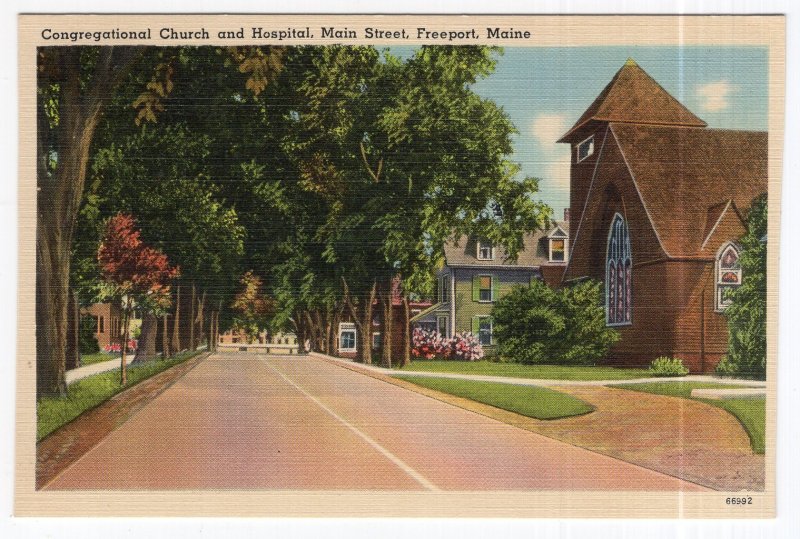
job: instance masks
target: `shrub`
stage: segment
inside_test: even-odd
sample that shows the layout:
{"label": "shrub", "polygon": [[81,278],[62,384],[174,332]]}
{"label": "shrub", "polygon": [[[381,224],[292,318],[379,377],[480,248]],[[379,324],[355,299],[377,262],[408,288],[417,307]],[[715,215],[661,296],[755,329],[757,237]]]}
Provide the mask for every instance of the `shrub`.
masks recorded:
{"label": "shrub", "polygon": [[458,333],[448,340],[435,331],[426,331],[419,328],[415,328],[412,335],[412,355],[417,358],[432,359],[452,359],[470,361],[480,360],[484,354],[481,344],[476,336],[468,332]]}
{"label": "shrub", "polygon": [[93,354],[99,352],[100,349],[96,337],[97,322],[95,318],[90,316],[80,317],[79,330],[79,354]]}
{"label": "shrub", "polygon": [[684,365],[682,359],[678,358],[672,358],[665,356],[661,356],[652,361],[649,368],[650,374],[657,377],[684,376],[688,374],[689,370]]}
{"label": "shrub", "polygon": [[496,302],[493,311],[493,322],[499,353],[510,360],[526,364],[592,364],[606,355],[611,345],[619,339],[617,330],[606,326],[600,283],[595,281],[587,281],[555,291],[540,281],[533,281],[529,287],[517,287]]}
{"label": "shrub", "polygon": [[717,368],[718,374],[766,379],[766,314],[767,310],[766,281],[766,268],[767,244],[761,241],[767,232],[767,198],[764,194],[754,201],[748,213],[748,233],[739,240],[742,248],[739,260],[742,271],[742,284],[732,292],[732,303],[724,312],[728,322],[729,344],[729,352]]}

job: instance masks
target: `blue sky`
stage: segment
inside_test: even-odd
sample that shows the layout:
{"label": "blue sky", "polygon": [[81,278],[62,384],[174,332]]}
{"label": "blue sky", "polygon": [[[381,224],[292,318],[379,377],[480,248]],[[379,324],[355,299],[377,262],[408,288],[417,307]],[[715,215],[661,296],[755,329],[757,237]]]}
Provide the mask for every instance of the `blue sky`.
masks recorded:
{"label": "blue sky", "polygon": [[[475,91],[501,105],[519,131],[514,141],[515,151],[513,159],[522,165],[521,174],[540,178],[540,196],[560,217],[569,200],[569,147],[555,142],[580,116],[630,56],[670,93],[713,128],[767,130],[768,54],[765,47],[629,47],[506,48],[498,60],[495,73],[475,85]],[[407,57],[413,48],[392,48],[393,53]]]}

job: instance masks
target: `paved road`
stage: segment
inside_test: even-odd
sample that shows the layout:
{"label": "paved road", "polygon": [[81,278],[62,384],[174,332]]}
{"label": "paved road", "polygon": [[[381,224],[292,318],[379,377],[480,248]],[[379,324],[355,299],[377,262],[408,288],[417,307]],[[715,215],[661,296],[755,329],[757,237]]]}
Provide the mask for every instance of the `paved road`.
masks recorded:
{"label": "paved road", "polygon": [[46,486],[50,489],[156,489],[471,490],[541,489],[642,490],[700,490],[697,485],[525,431],[318,359],[293,356],[260,356],[220,352],[201,363]]}

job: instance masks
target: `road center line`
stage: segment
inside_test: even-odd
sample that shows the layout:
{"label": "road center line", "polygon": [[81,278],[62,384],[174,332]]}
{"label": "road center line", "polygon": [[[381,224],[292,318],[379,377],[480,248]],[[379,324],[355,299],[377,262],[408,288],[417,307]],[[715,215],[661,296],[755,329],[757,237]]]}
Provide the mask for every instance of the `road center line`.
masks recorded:
{"label": "road center line", "polygon": [[425,488],[431,491],[438,491],[439,489],[431,482],[411,467],[401,459],[385,448],[365,433],[349,422],[327,406],[314,396],[286,376],[278,369],[265,361],[267,366],[293,387],[316,404],[326,412],[361,438]]}

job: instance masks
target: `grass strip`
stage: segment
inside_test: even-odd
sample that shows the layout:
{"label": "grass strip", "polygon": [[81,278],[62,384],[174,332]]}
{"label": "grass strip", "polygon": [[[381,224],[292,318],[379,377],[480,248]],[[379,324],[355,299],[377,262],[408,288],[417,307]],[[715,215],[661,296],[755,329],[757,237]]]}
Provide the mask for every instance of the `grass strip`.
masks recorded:
{"label": "grass strip", "polygon": [[120,386],[119,380],[120,376],[119,368],[101,373],[78,380],[68,386],[67,396],[61,397],[45,397],[37,403],[37,442],[65,424],[71,421],[86,411],[96,407],[120,392],[133,386],[142,381],[183,362],[200,353],[196,352],[187,352],[166,360],[156,360],[142,364],[129,364],[127,372],[128,382],[126,386]]}
{"label": "grass strip", "polygon": [[517,363],[505,363],[482,360],[473,362],[461,361],[425,360],[414,360],[407,366],[403,367],[400,371],[455,373],[536,379],[549,379],[579,381],[622,380],[651,377],[653,375],[646,369],[633,369],[592,366],[531,365],[525,365]]}
{"label": "grass strip", "polygon": [[736,398],[714,399],[694,398],[690,396],[693,389],[717,389],[740,388],[744,386],[719,383],[707,382],[676,381],[634,384],[615,384],[610,387],[683,398],[703,402],[725,410],[733,415],[742,425],[749,436],[752,449],[756,454],[765,454],[765,399],[757,398]]}
{"label": "grass strip", "polygon": [[493,382],[439,378],[426,378],[400,375],[396,377],[417,385],[460,397],[472,400],[498,408],[536,419],[547,420],[562,418],[585,414],[595,410],[592,406],[572,396],[549,389],[532,386],[524,386]]}
{"label": "grass strip", "polygon": [[81,355],[81,359],[80,366],[85,366],[93,364],[107,361],[111,360],[115,360],[120,361],[120,355],[113,354],[101,352],[90,354],[85,354]]}

